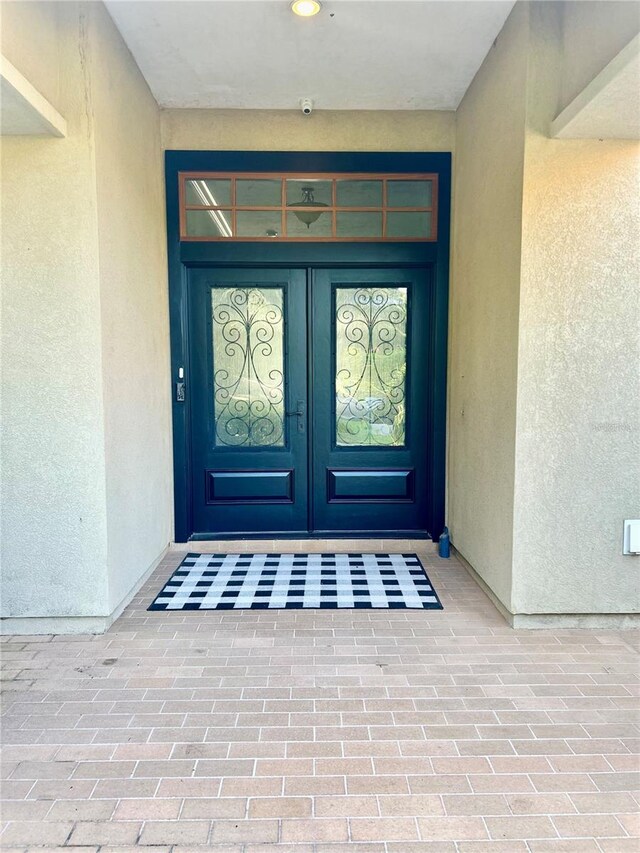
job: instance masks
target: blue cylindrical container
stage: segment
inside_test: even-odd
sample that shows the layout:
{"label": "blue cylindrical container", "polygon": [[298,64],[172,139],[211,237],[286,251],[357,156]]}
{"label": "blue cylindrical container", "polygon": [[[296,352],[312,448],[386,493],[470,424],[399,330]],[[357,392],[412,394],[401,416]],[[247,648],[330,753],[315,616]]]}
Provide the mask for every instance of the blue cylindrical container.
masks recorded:
{"label": "blue cylindrical container", "polygon": [[448,529],[445,525],[442,533],[439,538],[438,554],[442,558],[450,558],[450,541]]}

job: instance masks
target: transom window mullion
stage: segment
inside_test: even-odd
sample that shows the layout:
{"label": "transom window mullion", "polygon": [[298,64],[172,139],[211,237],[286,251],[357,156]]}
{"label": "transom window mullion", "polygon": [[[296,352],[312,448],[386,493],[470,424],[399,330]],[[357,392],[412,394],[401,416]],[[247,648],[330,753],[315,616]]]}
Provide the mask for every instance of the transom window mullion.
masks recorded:
{"label": "transom window mullion", "polygon": [[[179,210],[181,240],[228,241],[334,241],[338,242],[435,241],[437,232],[438,185],[437,174],[394,174],[342,173],[338,174],[185,172],[179,174]],[[238,180],[243,183],[240,197]]]}

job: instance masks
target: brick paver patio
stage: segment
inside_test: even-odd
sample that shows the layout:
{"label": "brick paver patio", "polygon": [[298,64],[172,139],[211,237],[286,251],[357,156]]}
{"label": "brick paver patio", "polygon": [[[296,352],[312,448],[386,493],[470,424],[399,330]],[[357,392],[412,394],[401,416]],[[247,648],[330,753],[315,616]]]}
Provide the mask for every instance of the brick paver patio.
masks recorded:
{"label": "brick paver patio", "polygon": [[[3,845],[6,851],[66,847],[105,852],[140,846],[178,853],[206,846],[225,853],[339,853],[489,853],[639,853],[638,660],[630,632],[584,631],[512,631],[456,559],[439,561],[430,543],[371,543],[372,550],[419,550],[444,605],[445,611],[336,611],[146,612],[146,607],[183,554],[172,552],[110,631],[102,636],[13,637],[4,641]],[[363,550],[363,543],[315,543],[319,550]],[[274,543],[246,543],[246,550],[274,549]]]}

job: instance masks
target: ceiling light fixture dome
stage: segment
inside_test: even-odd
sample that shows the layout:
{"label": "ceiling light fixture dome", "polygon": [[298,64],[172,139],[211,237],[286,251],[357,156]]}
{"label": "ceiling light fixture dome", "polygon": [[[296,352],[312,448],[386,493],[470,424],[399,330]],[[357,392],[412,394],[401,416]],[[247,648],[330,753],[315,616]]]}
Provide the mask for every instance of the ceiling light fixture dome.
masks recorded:
{"label": "ceiling light fixture dome", "polygon": [[321,3],[317,0],[294,0],[291,4],[291,9],[295,15],[303,17],[310,17],[315,15],[321,10]]}
{"label": "ceiling light fixture dome", "polygon": [[[325,203],[316,201],[314,197],[314,188],[310,185],[301,187],[302,200],[295,202],[291,202],[287,204],[287,208],[294,208],[294,212],[297,219],[309,228],[311,224],[318,220],[323,211],[319,210],[314,210],[313,208],[323,208],[329,206]],[[312,211],[307,209],[312,208]]]}

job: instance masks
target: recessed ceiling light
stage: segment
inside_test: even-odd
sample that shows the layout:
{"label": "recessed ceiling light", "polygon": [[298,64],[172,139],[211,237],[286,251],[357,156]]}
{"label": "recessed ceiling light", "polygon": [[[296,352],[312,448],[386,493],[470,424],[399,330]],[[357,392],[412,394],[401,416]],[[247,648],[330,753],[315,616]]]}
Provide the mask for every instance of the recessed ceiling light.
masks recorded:
{"label": "recessed ceiling light", "polygon": [[294,0],[291,5],[291,9],[296,15],[304,17],[310,17],[315,15],[321,10],[321,3],[317,0]]}

